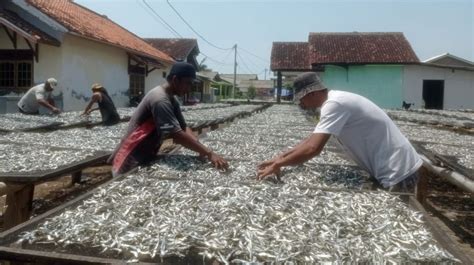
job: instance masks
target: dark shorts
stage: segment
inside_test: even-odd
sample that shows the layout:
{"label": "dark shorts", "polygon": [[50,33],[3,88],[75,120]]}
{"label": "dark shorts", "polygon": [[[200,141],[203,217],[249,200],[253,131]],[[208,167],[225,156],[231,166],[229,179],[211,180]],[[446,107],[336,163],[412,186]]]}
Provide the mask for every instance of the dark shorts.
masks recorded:
{"label": "dark shorts", "polygon": [[39,111],[37,111],[33,113],[26,112],[22,109],[19,107],[18,108],[19,112],[23,114],[30,115],[39,115]]}
{"label": "dark shorts", "polygon": [[417,171],[400,182],[392,186],[387,191],[394,192],[412,193],[416,193],[417,184],[419,178],[418,173]]}

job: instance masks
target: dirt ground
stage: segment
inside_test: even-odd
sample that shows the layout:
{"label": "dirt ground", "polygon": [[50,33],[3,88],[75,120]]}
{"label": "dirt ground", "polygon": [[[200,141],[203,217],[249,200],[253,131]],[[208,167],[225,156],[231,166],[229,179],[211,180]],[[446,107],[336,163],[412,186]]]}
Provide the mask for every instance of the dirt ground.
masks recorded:
{"label": "dirt ground", "polygon": [[454,240],[458,243],[458,247],[463,250],[463,252],[467,254],[474,260],[474,197],[472,194],[463,191],[439,177],[431,176],[429,179],[428,193],[427,200],[425,207],[428,212],[433,216],[438,218],[451,229]]}

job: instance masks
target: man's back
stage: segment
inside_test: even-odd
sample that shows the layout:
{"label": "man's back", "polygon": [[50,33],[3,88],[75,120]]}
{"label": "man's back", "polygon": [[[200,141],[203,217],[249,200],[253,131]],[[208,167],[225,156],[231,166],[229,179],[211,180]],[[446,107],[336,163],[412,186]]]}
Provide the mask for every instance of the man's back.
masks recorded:
{"label": "man's back", "polygon": [[46,99],[48,93],[45,89],[44,84],[39,84],[29,89],[23,96],[18,103],[18,107],[24,111],[29,113],[33,113],[38,112],[40,106],[37,100],[40,99]]}
{"label": "man's back", "polygon": [[386,187],[394,185],[416,171],[422,163],[415,150],[393,122],[382,109],[366,98],[352,93],[340,91],[329,91],[327,100],[323,105],[321,109],[321,121],[314,132],[330,133],[336,136],[347,152],[358,164],[376,178]]}

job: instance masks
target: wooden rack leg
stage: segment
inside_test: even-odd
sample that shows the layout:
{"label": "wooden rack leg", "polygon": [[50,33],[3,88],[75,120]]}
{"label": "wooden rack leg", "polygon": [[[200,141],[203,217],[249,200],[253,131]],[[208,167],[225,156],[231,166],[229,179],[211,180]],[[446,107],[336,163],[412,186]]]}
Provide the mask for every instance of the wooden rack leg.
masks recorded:
{"label": "wooden rack leg", "polygon": [[26,221],[30,218],[32,210],[32,205],[34,189],[34,184],[19,185],[11,184],[7,184],[7,195],[6,200],[7,208],[4,215],[4,230],[6,230],[17,225]]}

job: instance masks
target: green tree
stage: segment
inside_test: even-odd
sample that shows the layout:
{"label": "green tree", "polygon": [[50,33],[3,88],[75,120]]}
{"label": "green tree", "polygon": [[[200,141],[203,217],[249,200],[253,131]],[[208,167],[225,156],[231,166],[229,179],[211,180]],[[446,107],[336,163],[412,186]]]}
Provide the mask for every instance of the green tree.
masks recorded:
{"label": "green tree", "polygon": [[254,99],[256,95],[256,89],[253,85],[249,87],[248,90],[247,95],[249,99]]}
{"label": "green tree", "polygon": [[208,57],[204,57],[200,62],[198,66],[200,68],[197,70],[202,71],[209,71],[212,69],[209,69],[207,65],[206,66],[205,62],[207,58]]}

